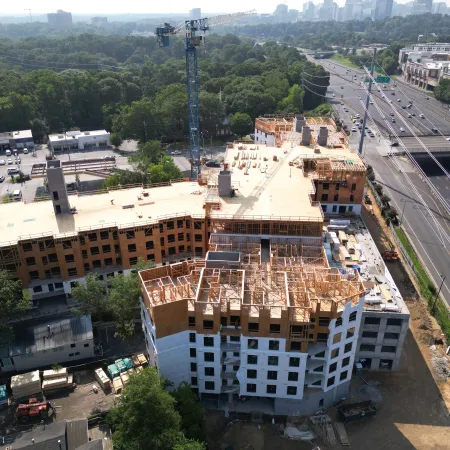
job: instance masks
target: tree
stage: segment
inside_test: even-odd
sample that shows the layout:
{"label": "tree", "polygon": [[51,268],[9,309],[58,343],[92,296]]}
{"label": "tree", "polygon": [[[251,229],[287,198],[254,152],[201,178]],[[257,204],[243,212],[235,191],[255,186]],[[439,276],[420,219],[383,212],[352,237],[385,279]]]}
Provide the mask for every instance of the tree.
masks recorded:
{"label": "tree", "polygon": [[435,89],[434,92],[435,98],[441,101],[446,103],[450,103],[450,79],[448,78],[444,78],[442,79],[441,79],[438,85]]}
{"label": "tree", "polygon": [[112,133],[110,137],[110,141],[113,146],[117,148],[122,144],[122,139],[119,133]]}
{"label": "tree", "polygon": [[88,275],[85,280],[85,284],[79,283],[71,291],[75,304],[73,311],[79,315],[84,315],[91,314],[95,320],[103,320],[110,317],[111,309],[108,300],[107,284],[98,278],[91,275]]}
{"label": "tree", "polygon": [[289,95],[279,102],[277,109],[282,113],[288,113],[297,114],[303,112],[303,103],[304,91],[300,88],[298,84],[294,84],[289,90]]}
{"label": "tree", "polygon": [[179,385],[177,389],[173,390],[171,394],[176,401],[175,406],[181,417],[181,427],[184,433],[187,438],[202,441],[204,440],[204,434],[202,430],[202,425],[204,420],[205,412],[204,408],[198,401],[195,395],[192,391],[189,384],[184,382]]}
{"label": "tree", "polygon": [[27,311],[31,306],[30,297],[27,291],[23,291],[21,280],[13,280],[8,272],[4,270],[0,270],[0,343],[8,342],[13,336],[13,329],[9,322],[9,321],[14,315]]}
{"label": "tree", "polygon": [[108,293],[108,299],[116,324],[116,335],[125,340],[133,336],[134,332],[134,321],[138,315],[137,312],[139,308],[140,291],[139,280],[137,273],[132,273],[128,275],[120,274],[111,279],[111,286]]}
{"label": "tree", "polygon": [[108,421],[112,427],[114,447],[119,450],[145,450],[149,449],[156,450],[172,450],[176,448],[183,450],[203,450],[203,446],[197,446],[186,439],[181,430],[181,418],[175,407],[175,400],[169,393],[164,390],[164,382],[154,368],[146,368],[139,374],[131,376],[130,380],[118,401],[117,405],[110,410]]}
{"label": "tree", "polygon": [[253,122],[251,118],[248,114],[244,113],[235,113],[232,117],[230,122],[230,126],[233,133],[239,136],[243,136],[253,131]]}

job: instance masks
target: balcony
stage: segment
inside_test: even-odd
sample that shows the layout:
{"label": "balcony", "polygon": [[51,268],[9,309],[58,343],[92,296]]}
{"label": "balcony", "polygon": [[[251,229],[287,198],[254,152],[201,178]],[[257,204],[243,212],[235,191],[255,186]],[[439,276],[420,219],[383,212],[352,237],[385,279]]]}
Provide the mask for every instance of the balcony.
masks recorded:
{"label": "balcony", "polygon": [[221,343],[221,351],[234,352],[240,352],[241,343]]}
{"label": "balcony", "polygon": [[221,364],[224,365],[228,364],[239,365],[240,363],[240,356],[233,356],[231,357],[222,358],[221,360]]}
{"label": "balcony", "polygon": [[235,372],[221,372],[221,378],[224,379],[229,379],[233,380],[237,379],[237,373]]}
{"label": "balcony", "polygon": [[221,386],[221,393],[235,393],[239,392],[240,388],[240,386],[238,385],[233,385],[229,386]]}
{"label": "balcony", "polygon": [[241,336],[241,330],[240,328],[230,327],[222,327],[220,330],[220,334],[224,336]]}

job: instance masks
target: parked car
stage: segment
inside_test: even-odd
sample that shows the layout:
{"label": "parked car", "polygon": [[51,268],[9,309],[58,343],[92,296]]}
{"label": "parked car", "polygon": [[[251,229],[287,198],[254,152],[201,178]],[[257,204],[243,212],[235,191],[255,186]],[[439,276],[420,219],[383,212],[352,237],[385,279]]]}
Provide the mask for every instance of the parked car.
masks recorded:
{"label": "parked car", "polygon": [[400,132],[405,132],[405,129],[401,127],[400,128]]}
{"label": "parked car", "polygon": [[13,164],[13,160],[12,159],[8,159],[7,162],[8,165],[12,165]]}
{"label": "parked car", "polygon": [[6,164],[6,161],[4,160],[0,160],[0,164],[1,166]]}
{"label": "parked car", "polygon": [[23,151],[24,154],[28,154],[28,149],[26,148],[24,148]]}
{"label": "parked car", "polygon": [[174,156],[177,155],[181,155],[182,153],[181,151],[177,150],[173,151],[170,153],[170,154]]}
{"label": "parked car", "polygon": [[115,161],[116,159],[116,157],[112,155],[107,155],[106,157],[105,155],[103,159],[106,161]]}
{"label": "parked car", "polygon": [[0,183],[2,183],[5,179],[5,177],[4,176],[0,176]]}

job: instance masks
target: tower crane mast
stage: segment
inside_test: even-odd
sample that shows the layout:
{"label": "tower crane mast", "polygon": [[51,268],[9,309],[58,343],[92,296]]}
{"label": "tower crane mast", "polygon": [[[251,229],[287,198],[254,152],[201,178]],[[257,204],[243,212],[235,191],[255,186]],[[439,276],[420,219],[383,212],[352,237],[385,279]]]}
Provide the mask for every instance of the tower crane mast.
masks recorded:
{"label": "tower crane mast", "polygon": [[212,26],[219,26],[247,16],[256,14],[255,10],[192,20],[187,20],[179,26],[174,27],[167,23],[160,27],[156,28],[155,33],[160,47],[169,47],[169,37],[174,35],[185,34],[186,71],[188,110],[188,115],[190,146],[191,178],[197,178],[201,175],[200,152],[199,106],[198,95],[198,72],[197,49],[204,40],[205,34]]}

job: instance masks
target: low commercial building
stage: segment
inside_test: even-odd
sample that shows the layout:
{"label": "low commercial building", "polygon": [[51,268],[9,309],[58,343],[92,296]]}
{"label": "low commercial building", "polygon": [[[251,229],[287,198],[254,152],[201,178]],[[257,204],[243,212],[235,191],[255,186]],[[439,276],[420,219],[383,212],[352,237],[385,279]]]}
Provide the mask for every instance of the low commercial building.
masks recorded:
{"label": "low commercial building", "polygon": [[33,150],[35,147],[31,129],[29,130],[22,130],[7,132],[0,133],[0,150],[15,149],[22,150],[25,148]]}
{"label": "low commercial building", "polygon": [[410,48],[404,48],[399,51],[399,64],[402,71],[403,79],[407,82],[420,88],[427,90],[433,90],[439,83],[442,78],[448,76],[450,65],[450,43],[426,43],[424,44],[417,44]]}
{"label": "low commercial building", "polygon": [[72,150],[81,150],[94,147],[106,147],[110,145],[110,133],[105,130],[96,130],[92,131],[69,131],[65,133],[49,135],[49,147],[54,153],[65,152]]}
{"label": "low commercial building", "polygon": [[14,341],[2,349],[1,372],[24,371],[45,367],[57,363],[64,363],[82,359],[94,358],[94,346],[91,316],[80,316],[53,321],[43,320],[26,324],[21,324],[16,331]]}

